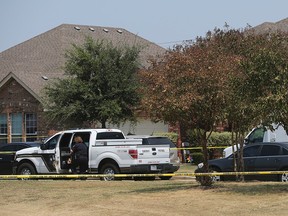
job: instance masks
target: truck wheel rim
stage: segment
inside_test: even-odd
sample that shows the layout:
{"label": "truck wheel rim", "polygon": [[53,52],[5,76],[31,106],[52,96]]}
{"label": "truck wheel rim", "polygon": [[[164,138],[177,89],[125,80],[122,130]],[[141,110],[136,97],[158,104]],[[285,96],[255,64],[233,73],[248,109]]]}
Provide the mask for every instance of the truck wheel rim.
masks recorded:
{"label": "truck wheel rim", "polygon": [[[113,169],[109,168],[105,169],[103,174],[107,175],[114,175],[115,173]],[[104,178],[105,181],[109,181],[114,180],[114,177],[112,176],[111,177],[107,176],[108,177],[104,177]]]}
{"label": "truck wheel rim", "polygon": [[288,182],[288,174],[284,173],[281,175],[281,181],[284,182]]}
{"label": "truck wheel rim", "polygon": [[220,176],[212,176],[212,180],[213,182],[217,182],[220,181]]}
{"label": "truck wheel rim", "polygon": [[23,170],[22,168],[21,174],[24,175],[31,175],[32,174],[30,169],[26,168],[24,168]]}

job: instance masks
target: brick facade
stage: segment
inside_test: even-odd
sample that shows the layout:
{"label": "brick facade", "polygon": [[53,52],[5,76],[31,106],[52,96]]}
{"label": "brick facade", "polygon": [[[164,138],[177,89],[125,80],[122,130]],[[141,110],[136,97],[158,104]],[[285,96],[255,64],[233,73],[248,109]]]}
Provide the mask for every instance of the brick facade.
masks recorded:
{"label": "brick facade", "polygon": [[21,113],[22,119],[22,141],[26,141],[27,138],[26,135],[25,114],[29,113],[30,114],[36,114],[37,118],[37,136],[39,139],[43,136],[48,135],[44,124],[43,123],[43,109],[41,103],[35,98],[20,84],[16,80],[12,78],[1,88],[0,95],[0,113],[6,115],[7,119],[7,141],[11,143],[11,124],[12,126],[11,117],[11,113]]}

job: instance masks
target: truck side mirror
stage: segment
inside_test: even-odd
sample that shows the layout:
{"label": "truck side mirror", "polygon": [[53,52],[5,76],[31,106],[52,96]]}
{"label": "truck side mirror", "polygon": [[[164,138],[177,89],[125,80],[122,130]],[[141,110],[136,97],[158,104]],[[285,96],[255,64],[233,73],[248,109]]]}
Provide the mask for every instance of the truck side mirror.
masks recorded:
{"label": "truck side mirror", "polygon": [[245,145],[249,144],[249,140],[250,139],[246,138],[244,140],[244,145]]}
{"label": "truck side mirror", "polygon": [[47,150],[47,144],[45,143],[41,143],[40,145],[40,149],[43,150]]}

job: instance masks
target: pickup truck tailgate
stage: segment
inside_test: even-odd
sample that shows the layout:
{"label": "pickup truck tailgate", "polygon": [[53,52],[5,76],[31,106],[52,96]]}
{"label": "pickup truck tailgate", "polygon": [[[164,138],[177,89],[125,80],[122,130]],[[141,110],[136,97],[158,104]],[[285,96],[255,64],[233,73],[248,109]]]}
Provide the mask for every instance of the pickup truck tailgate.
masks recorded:
{"label": "pickup truck tailgate", "polygon": [[169,145],[150,145],[152,146],[146,145],[139,145],[138,148],[138,158],[139,162],[147,164],[169,163],[170,163],[170,159],[169,156],[170,152]]}

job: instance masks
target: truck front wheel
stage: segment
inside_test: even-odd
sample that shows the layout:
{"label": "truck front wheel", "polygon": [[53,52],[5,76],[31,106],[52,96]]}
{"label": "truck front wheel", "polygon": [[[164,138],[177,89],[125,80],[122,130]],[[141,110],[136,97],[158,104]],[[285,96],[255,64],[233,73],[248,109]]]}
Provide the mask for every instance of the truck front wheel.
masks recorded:
{"label": "truck front wheel", "polygon": [[[34,167],[32,167],[34,166],[28,163],[24,163],[20,165],[18,169],[18,172],[16,172],[20,175],[31,175],[36,174],[36,171]],[[23,180],[25,179],[23,178],[22,178]]]}
{"label": "truck front wheel", "polygon": [[[120,172],[118,167],[114,164],[104,164],[101,168],[100,173],[103,174],[108,175],[112,175],[119,174]],[[118,178],[113,177],[115,176],[104,176],[106,177],[101,177],[101,180],[107,181],[118,180],[120,179]]]}

